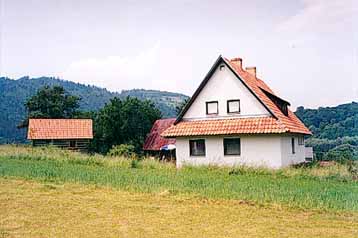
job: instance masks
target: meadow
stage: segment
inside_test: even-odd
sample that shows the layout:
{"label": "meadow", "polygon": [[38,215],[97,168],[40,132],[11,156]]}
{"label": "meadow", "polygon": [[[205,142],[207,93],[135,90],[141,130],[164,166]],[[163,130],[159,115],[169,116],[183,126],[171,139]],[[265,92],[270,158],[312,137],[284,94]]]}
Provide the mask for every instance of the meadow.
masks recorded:
{"label": "meadow", "polygon": [[134,159],[75,153],[54,148],[35,148],[23,146],[0,146],[0,237],[193,237],[358,237],[358,183],[347,165],[337,164],[326,167],[315,165],[310,167],[290,168],[280,170],[252,169],[243,167],[229,168],[202,167],[198,168],[188,167],[178,170],[170,163],[162,163],[150,158]]}
{"label": "meadow", "polygon": [[130,192],[153,193],[153,194],[162,193],[174,195],[191,195],[199,198],[214,199],[239,200],[260,205],[271,204],[302,209],[317,209],[325,211],[335,211],[358,212],[358,183],[345,165],[338,164],[326,167],[317,166],[296,168],[290,168],[278,170],[256,169],[241,167],[236,168],[194,167],[187,167],[177,170],[173,164],[159,162],[149,158],[141,160],[134,160],[126,158],[108,157],[97,155],[92,156],[60,150],[55,148],[36,148],[20,146],[0,146],[0,177],[7,178],[17,178],[42,182],[86,184],[112,188]]}

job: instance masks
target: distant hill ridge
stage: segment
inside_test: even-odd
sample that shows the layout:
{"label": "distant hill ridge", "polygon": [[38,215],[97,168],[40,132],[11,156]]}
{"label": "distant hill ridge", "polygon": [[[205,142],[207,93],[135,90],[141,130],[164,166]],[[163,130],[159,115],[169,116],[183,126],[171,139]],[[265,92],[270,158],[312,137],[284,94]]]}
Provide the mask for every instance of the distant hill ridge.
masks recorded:
{"label": "distant hill ridge", "polygon": [[0,76],[0,143],[5,143],[20,142],[24,141],[25,135],[25,130],[18,130],[16,127],[26,114],[24,104],[27,99],[36,93],[38,89],[46,85],[52,86],[55,85],[61,85],[71,94],[81,97],[80,105],[80,109],[87,111],[97,110],[103,107],[111,98],[116,97],[123,98],[127,96],[136,97],[143,100],[146,99],[152,100],[161,111],[164,118],[169,117],[175,117],[175,107],[187,97],[186,95],[172,92],[153,90],[138,89],[128,90],[124,90],[120,92],[111,92],[104,88],[82,84],[51,77],[41,77],[37,78],[23,77],[16,80]]}

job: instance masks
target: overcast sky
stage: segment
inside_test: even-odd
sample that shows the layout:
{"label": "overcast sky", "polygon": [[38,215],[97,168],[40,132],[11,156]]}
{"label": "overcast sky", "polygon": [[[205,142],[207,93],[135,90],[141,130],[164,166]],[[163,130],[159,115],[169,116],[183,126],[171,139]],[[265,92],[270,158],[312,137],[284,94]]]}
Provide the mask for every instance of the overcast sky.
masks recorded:
{"label": "overcast sky", "polygon": [[307,107],[328,106],[358,100],[358,0],[276,0],[196,1],[179,0],[175,1],[69,0],[0,0],[0,75],[12,78],[17,78],[27,75],[32,77],[43,76],[53,76],[72,81],[104,87],[112,91],[135,88],[156,89],[192,94],[220,54],[227,58],[242,57],[244,66],[257,66],[258,75],[267,82],[272,89],[295,107],[301,105]]}

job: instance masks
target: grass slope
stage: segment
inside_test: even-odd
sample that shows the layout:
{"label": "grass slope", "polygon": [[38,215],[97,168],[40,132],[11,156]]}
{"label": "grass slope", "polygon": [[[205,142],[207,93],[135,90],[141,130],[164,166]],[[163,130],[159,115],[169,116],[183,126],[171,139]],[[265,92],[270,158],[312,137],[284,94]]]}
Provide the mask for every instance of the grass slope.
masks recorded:
{"label": "grass slope", "polygon": [[132,193],[93,186],[64,183],[66,184],[40,183],[31,181],[0,178],[0,237],[157,237],[216,237],[266,237],[342,237],[349,238],[358,236],[358,215],[345,213],[328,213],[316,211],[307,211],[268,206],[262,207],[233,200],[209,200],[180,195],[170,195],[163,193],[150,194],[146,193]]}
{"label": "grass slope", "polygon": [[0,146],[0,177],[13,177],[60,183],[66,182],[88,184],[111,187],[132,192],[139,192],[179,194],[191,194],[202,198],[243,200],[253,202],[257,204],[278,204],[296,208],[332,210],[339,211],[358,211],[358,183],[352,179],[344,166],[338,166],[329,168],[289,169],[275,171],[241,168],[232,169],[204,168],[185,168],[177,171],[173,165],[165,164],[150,160],[135,162],[121,158],[108,158],[100,156],[89,156],[57,150],[53,148],[40,148],[34,149],[22,147],[6,146]]}

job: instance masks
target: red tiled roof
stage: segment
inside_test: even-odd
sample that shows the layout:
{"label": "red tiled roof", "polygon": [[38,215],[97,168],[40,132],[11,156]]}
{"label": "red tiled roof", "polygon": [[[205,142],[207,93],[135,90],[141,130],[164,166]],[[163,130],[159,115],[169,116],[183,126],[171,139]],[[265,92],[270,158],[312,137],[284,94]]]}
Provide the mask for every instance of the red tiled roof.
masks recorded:
{"label": "red tiled roof", "polygon": [[242,134],[257,134],[278,133],[282,133],[286,132],[285,128],[281,125],[278,122],[275,118],[271,117],[253,117],[249,118],[243,118],[221,119],[203,120],[183,121],[174,126],[170,127],[161,135],[166,137],[185,136],[191,136],[198,135],[196,136],[209,135],[219,135]]}
{"label": "red tiled roof", "polygon": [[29,122],[28,133],[27,138],[31,140],[38,139],[93,139],[92,124],[92,119],[30,119]]}
{"label": "red tiled roof", "polygon": [[287,132],[307,134],[312,134],[309,130],[297,117],[289,108],[288,110],[288,116],[285,116],[282,112],[268,97],[260,88],[260,87],[274,95],[278,97],[267,85],[264,81],[253,76],[231,61],[224,59],[235,71],[239,76],[255,94],[270,110],[277,118],[279,122],[286,128]]}
{"label": "red tiled roof", "polygon": [[[241,118],[229,119],[186,121],[182,121],[182,116],[184,115],[187,108],[185,108],[174,125],[161,134],[166,137],[186,136],[193,135],[217,135],[251,133],[292,133],[311,134],[308,128],[297,118],[293,112],[288,109],[288,116],[284,115],[283,113],[269,97],[265,94],[264,90],[277,97],[278,97],[264,82],[243,69],[240,65],[235,63],[236,59],[228,60],[220,56],[218,60],[214,66],[223,61],[229,66],[232,70],[242,81],[247,87],[270,112],[273,116],[271,117]],[[194,100],[209,79],[210,75],[211,69],[209,73],[197,90],[191,100]],[[190,107],[191,102],[189,102],[186,107]]]}
{"label": "red tiled roof", "polygon": [[175,144],[176,140],[175,139],[171,139],[163,138],[161,135],[162,132],[168,128],[173,125],[176,119],[174,118],[171,118],[167,119],[162,119],[158,120],[154,123],[152,128],[150,132],[147,136],[147,137],[143,146],[143,150],[160,150],[161,147],[168,144]]}

